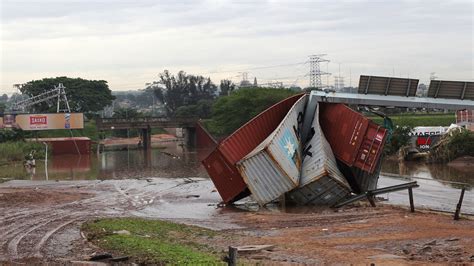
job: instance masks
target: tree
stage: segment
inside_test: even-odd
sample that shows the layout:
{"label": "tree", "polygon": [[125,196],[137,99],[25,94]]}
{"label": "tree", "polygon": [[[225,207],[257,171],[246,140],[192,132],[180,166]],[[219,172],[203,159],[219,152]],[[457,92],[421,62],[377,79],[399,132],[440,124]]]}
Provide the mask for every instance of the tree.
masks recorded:
{"label": "tree", "polygon": [[225,96],[230,95],[231,92],[235,90],[236,87],[234,83],[230,80],[224,79],[225,80],[221,80],[220,85],[220,96]]}
{"label": "tree", "polygon": [[8,95],[6,94],[2,94],[4,95],[0,96],[0,102],[7,102],[8,100]]}
{"label": "tree", "polygon": [[202,76],[187,75],[184,71],[181,71],[175,76],[171,74],[166,70],[160,74],[160,80],[152,82],[146,89],[153,89],[155,93],[156,98],[165,105],[169,116],[173,116],[179,107],[193,105],[197,104],[201,100],[210,100],[214,99],[217,88],[215,84],[213,84],[210,78],[205,78]]}
{"label": "tree", "polygon": [[295,94],[295,92],[290,90],[282,89],[252,88],[241,88],[230,95],[226,97],[220,97],[213,106],[212,120],[212,128],[209,129],[216,135],[228,135],[265,109],[278,102],[290,96]]}
{"label": "tree", "polygon": [[[57,77],[55,78],[47,78],[40,80],[31,81],[23,85],[20,89],[21,92],[31,97],[52,89],[60,83],[64,85],[69,104],[72,112],[94,112],[102,110],[106,106],[110,105],[115,98],[111,93],[111,92],[106,81],[102,80],[88,80],[80,78]],[[54,99],[49,102],[44,102],[32,107],[35,112],[56,112],[56,103]]]}
{"label": "tree", "polygon": [[176,117],[191,117],[208,118],[210,117],[212,113],[212,109],[213,101],[211,100],[200,100],[194,105],[182,106],[178,108],[175,114]]}

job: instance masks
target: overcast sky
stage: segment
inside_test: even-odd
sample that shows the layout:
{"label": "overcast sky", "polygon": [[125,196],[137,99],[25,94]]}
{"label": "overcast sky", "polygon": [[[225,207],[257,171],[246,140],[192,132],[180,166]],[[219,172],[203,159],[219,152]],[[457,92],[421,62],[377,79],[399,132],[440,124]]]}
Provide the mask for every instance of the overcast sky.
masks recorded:
{"label": "overcast sky", "polygon": [[[146,83],[157,79],[159,73],[166,69],[210,76],[217,84],[221,78],[240,79],[239,72],[247,71],[250,79],[256,76],[259,82],[281,81],[287,84],[308,85],[308,55],[325,53],[331,62],[321,68],[334,74],[328,79],[331,85],[334,81],[334,75],[341,73],[347,84],[357,85],[359,74],[399,76],[417,78],[426,83],[431,72],[435,72],[439,79],[474,80],[474,1],[429,0],[425,1],[338,1],[334,0],[314,1],[209,1],[85,0],[0,0],[1,18],[0,93],[14,93],[12,85],[46,77],[66,76],[108,80],[111,90],[141,89]],[[259,67],[289,65],[270,68]]]}

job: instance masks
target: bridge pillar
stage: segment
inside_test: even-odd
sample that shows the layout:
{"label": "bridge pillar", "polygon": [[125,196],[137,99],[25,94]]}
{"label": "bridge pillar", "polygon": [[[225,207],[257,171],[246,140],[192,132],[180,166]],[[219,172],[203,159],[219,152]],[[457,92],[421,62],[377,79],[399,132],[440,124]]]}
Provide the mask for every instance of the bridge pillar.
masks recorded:
{"label": "bridge pillar", "polygon": [[184,138],[185,143],[188,148],[192,148],[196,147],[196,128],[194,127],[186,127],[188,128],[183,128]]}
{"label": "bridge pillar", "polygon": [[141,136],[144,149],[147,150],[151,149],[151,129],[149,126],[146,128],[142,128],[142,132]]}

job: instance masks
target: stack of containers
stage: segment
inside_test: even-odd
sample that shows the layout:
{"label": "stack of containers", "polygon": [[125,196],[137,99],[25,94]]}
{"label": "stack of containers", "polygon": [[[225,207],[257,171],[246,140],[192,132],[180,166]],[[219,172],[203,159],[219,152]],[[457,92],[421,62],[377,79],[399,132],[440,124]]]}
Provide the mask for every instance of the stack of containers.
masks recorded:
{"label": "stack of containers", "polygon": [[331,148],[323,133],[319,124],[319,105],[314,116],[307,142],[303,151],[303,161],[300,182],[298,188],[290,192],[289,197],[298,204],[303,205],[333,205],[342,200],[350,196],[351,190],[349,185],[338,168],[337,163]]}
{"label": "stack of containers", "polygon": [[215,186],[222,198],[224,203],[230,203],[248,196],[250,192],[235,165],[239,161],[253,150],[274,131],[297,100],[301,98],[304,94],[300,94],[285,99],[270,107],[252,119],[228,137],[219,143],[216,149],[206,158],[202,162]]}
{"label": "stack of containers", "polygon": [[257,201],[262,206],[278,198],[298,186],[299,182],[301,162],[301,151],[300,136],[301,126],[303,122],[303,116],[308,96],[306,95],[298,100],[286,115],[275,131],[271,134],[259,145],[239,162],[237,164],[238,169],[245,182],[250,190],[253,199]]}
{"label": "stack of containers", "polygon": [[369,120],[369,119],[351,109],[343,104],[338,104],[320,103],[320,121],[321,127],[332,149],[335,156],[339,161],[339,165],[342,172],[355,192],[364,192],[370,189],[374,189],[376,186],[380,169],[380,163],[384,145],[388,134],[386,129]]}

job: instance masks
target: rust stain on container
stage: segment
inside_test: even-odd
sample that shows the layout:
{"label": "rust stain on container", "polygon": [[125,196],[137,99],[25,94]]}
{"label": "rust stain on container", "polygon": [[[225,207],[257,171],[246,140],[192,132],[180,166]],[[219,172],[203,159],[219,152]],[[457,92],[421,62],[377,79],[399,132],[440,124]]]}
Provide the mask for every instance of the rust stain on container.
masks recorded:
{"label": "rust stain on container", "polygon": [[384,146],[387,135],[387,130],[370,121],[369,119],[351,109],[343,104],[338,104],[320,103],[320,123],[325,136],[330,144],[336,158],[349,166],[355,166],[370,173],[374,172]]}
{"label": "rust stain on container", "polygon": [[217,147],[207,158],[202,161],[210,177],[222,198],[225,203],[230,203],[249,195],[250,193],[242,177],[235,166],[237,162],[243,158],[254,149],[274,131],[291,108],[296,101],[305,94],[299,94],[283,100],[267,109],[255,117],[238,129],[228,137],[221,141]]}

